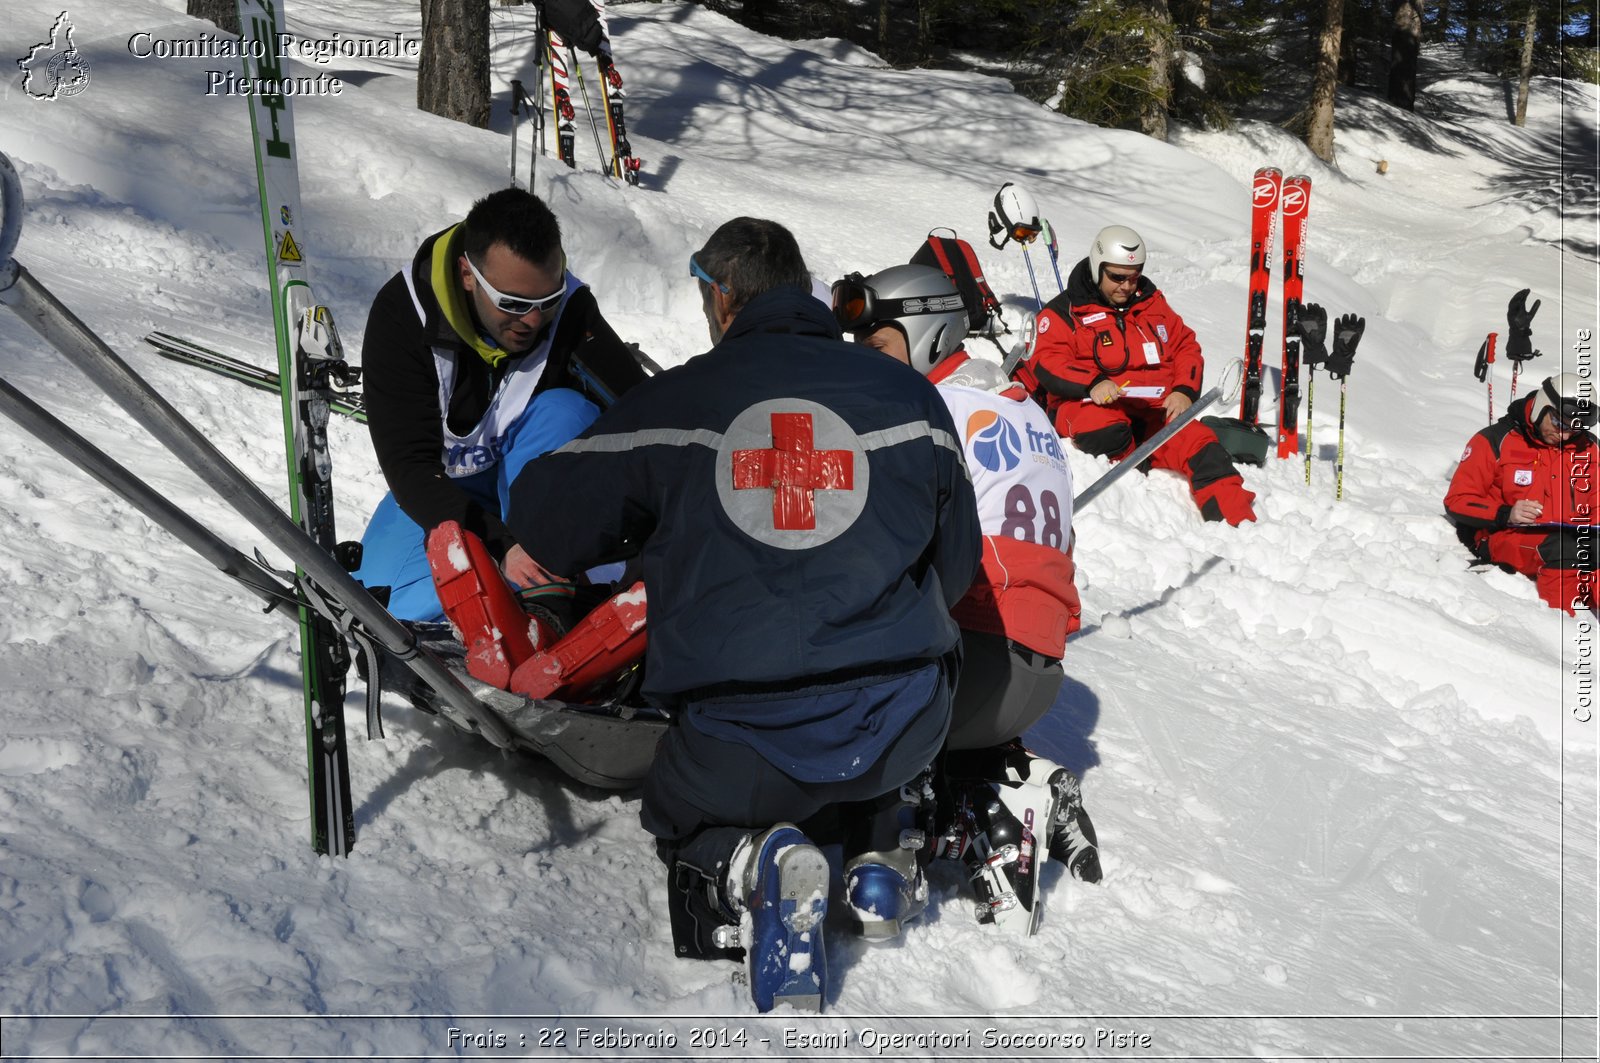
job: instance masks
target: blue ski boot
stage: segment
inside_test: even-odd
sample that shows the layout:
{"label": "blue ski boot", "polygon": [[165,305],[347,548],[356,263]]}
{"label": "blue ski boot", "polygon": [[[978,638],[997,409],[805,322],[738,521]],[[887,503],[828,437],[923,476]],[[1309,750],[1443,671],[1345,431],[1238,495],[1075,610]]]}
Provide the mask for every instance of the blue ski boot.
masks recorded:
{"label": "blue ski boot", "polygon": [[[927,907],[928,889],[922,866],[932,825],[935,803],[929,768],[892,794],[868,804],[867,819],[846,835],[843,886],[856,932],[868,941],[888,941],[898,937],[906,924],[921,915]],[[882,846],[870,851],[860,851],[869,846]]]}
{"label": "blue ski boot", "polygon": [[796,826],[779,824],[749,840],[734,857],[734,867],[747,858],[743,871],[741,905],[748,915],[744,937],[751,995],[758,1010],[764,1013],[783,1003],[800,1010],[821,1011],[827,983],[823,927],[829,887],[829,869],[824,855]]}

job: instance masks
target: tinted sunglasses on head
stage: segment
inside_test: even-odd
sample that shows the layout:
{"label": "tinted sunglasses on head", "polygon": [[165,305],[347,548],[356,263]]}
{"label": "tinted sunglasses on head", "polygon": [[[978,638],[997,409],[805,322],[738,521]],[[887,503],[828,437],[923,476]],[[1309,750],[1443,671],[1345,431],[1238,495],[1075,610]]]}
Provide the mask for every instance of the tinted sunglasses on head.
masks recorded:
{"label": "tinted sunglasses on head", "polygon": [[501,292],[488,283],[469,256],[462,254],[475,281],[493,306],[504,313],[520,317],[537,310],[544,314],[558,305],[566,297],[566,258],[562,256],[560,288],[548,295],[534,298],[510,295]]}

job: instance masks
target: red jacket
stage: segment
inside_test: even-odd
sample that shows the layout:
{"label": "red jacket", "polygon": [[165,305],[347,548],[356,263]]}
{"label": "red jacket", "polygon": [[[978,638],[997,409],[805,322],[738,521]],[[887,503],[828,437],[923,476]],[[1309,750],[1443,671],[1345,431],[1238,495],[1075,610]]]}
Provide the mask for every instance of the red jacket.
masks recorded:
{"label": "red jacket", "polygon": [[1156,387],[1183,392],[1192,400],[1199,395],[1204,371],[1203,355],[1195,335],[1147,277],[1142,277],[1130,303],[1119,311],[1106,303],[1089,271],[1087,258],[1073,268],[1065,292],[1050,302],[1037,318],[1033,365],[1039,383],[1054,397],[1052,408],[1062,401],[1082,401],[1097,382],[1107,380],[1129,387]]}
{"label": "red jacket", "polygon": [[1512,504],[1525,499],[1536,500],[1544,506],[1538,522],[1594,524],[1600,517],[1596,512],[1596,459],[1600,452],[1593,434],[1578,431],[1566,443],[1553,447],[1537,439],[1526,420],[1534,395],[1514,404],[1503,418],[1473,436],[1467,445],[1444,500],[1446,510],[1460,527],[1490,531],[1506,529]]}

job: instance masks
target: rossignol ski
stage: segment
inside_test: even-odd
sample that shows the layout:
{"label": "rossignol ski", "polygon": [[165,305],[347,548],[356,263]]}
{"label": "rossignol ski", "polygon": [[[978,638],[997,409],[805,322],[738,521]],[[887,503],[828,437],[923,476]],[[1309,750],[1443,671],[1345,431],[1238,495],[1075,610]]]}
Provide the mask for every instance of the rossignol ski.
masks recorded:
{"label": "rossignol ski", "polygon": [[[297,153],[289,97],[279,92],[248,96],[277,344],[288,471],[290,515],[320,547],[338,556],[327,431],[333,382],[353,383],[353,372],[344,360],[330,310],[316,302],[311,289],[298,180]],[[302,604],[299,617],[304,709],[306,722],[312,841],[315,852],[346,856],[355,840],[343,711],[350,652],[343,635],[319,612]],[[277,82],[289,72],[279,47],[285,31],[281,0],[238,0],[247,76]]]}
{"label": "rossignol ski", "polygon": [[625,95],[620,74],[612,62],[601,65],[600,75],[601,94],[612,148],[610,167],[612,174],[622,178],[629,184],[638,184],[642,161],[634,156],[627,136],[624,106]]}
{"label": "rossignol ski", "polygon": [[[146,335],[144,340],[164,358],[199,368],[259,390],[279,394],[282,386],[279,373],[181,337],[157,331]],[[335,390],[329,401],[329,411],[366,423],[364,396],[356,389]]]}
{"label": "rossignol ski", "polygon": [[1241,397],[1240,420],[1253,427],[1259,423],[1259,405],[1262,389],[1262,363],[1268,294],[1272,277],[1271,264],[1282,179],[1282,172],[1274,167],[1262,167],[1255,172],[1252,187],[1252,212],[1244,383]]}
{"label": "rossignol ski", "polygon": [[557,134],[558,158],[570,168],[576,168],[575,144],[575,108],[572,101],[568,65],[564,56],[565,44],[558,33],[551,31],[547,32],[546,60],[550,77],[552,112]]}
{"label": "rossignol ski", "polygon": [[1312,179],[1305,175],[1295,175],[1283,180],[1280,196],[1284,245],[1284,277],[1283,288],[1284,322],[1281,389],[1278,406],[1277,456],[1281,459],[1297,457],[1299,449],[1298,410],[1300,399],[1300,373],[1301,345],[1299,331],[1303,296],[1304,258]]}

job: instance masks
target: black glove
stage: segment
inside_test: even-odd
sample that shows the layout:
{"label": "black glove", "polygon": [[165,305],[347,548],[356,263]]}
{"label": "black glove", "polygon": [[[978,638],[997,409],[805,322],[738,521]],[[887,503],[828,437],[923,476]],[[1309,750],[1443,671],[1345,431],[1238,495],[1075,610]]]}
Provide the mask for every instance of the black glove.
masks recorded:
{"label": "black glove", "polygon": [[1325,308],[1317,304],[1306,304],[1300,309],[1299,324],[1302,352],[1302,362],[1311,370],[1328,362],[1328,351],[1326,345],[1327,315]]}
{"label": "black glove", "polygon": [[1507,358],[1516,362],[1523,362],[1539,356],[1543,353],[1531,347],[1531,321],[1541,305],[1541,300],[1535,300],[1531,308],[1526,307],[1526,300],[1531,290],[1525,288],[1515,294],[1510,300],[1507,310],[1508,335],[1504,354]]}
{"label": "black glove", "polygon": [[1331,377],[1342,381],[1350,371],[1356,349],[1364,332],[1365,319],[1353,314],[1347,314],[1338,318],[1334,326],[1334,340],[1331,354],[1327,360],[1326,367]]}

